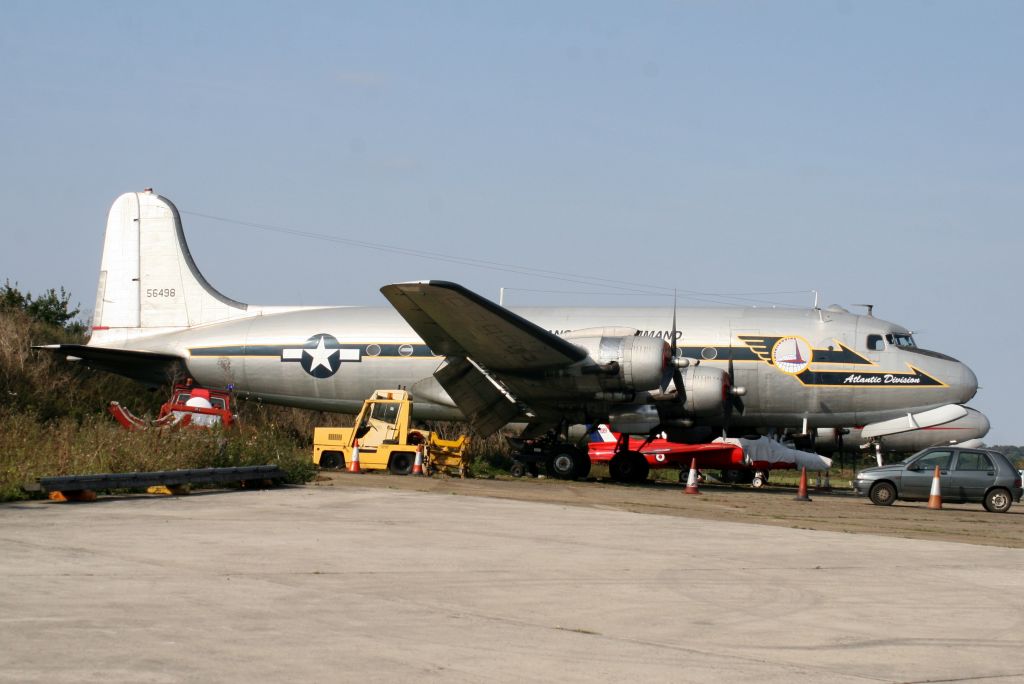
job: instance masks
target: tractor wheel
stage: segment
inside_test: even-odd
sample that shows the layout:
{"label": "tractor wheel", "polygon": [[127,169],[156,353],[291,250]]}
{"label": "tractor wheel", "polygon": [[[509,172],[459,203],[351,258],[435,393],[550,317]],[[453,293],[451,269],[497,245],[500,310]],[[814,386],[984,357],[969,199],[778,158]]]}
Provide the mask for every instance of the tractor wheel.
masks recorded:
{"label": "tractor wheel", "polygon": [[408,452],[394,452],[391,457],[388,466],[390,474],[399,475],[407,475],[411,473],[415,458],[415,454]]}
{"label": "tractor wheel", "polygon": [[320,454],[319,465],[322,469],[336,469],[341,465],[342,461],[340,452],[334,451],[325,451]]}

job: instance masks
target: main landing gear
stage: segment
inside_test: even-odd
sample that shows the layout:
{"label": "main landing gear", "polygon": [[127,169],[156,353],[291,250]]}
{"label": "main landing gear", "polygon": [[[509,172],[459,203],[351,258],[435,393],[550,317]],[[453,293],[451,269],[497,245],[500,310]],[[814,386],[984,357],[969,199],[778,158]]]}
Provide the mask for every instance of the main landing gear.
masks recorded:
{"label": "main landing gear", "polygon": [[642,483],[648,478],[650,467],[646,458],[640,451],[627,450],[616,451],[609,463],[609,473],[613,481],[627,483]]}
{"label": "main landing gear", "polygon": [[510,440],[517,449],[510,471],[513,476],[519,477],[529,474],[537,477],[542,465],[549,476],[566,480],[587,478],[591,469],[591,461],[587,451],[576,446],[553,438],[542,438],[534,440]]}
{"label": "main landing gear", "polygon": [[645,441],[639,450],[630,450],[629,434],[619,434],[615,453],[609,462],[609,474],[614,481],[625,483],[640,483],[647,480],[650,470],[650,466],[646,458],[641,451],[649,440]]}

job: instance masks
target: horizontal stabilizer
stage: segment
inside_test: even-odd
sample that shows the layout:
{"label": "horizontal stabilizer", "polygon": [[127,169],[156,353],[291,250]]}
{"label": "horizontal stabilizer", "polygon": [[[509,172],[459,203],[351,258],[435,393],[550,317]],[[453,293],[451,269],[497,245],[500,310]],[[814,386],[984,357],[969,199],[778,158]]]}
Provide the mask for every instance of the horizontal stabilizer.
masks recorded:
{"label": "horizontal stabilizer", "polygon": [[934,409],[889,420],[865,425],[861,432],[861,438],[868,439],[909,432],[919,429],[938,426],[955,421],[968,415],[967,409],[957,404],[949,404]]}
{"label": "horizontal stabilizer", "polygon": [[149,385],[156,386],[164,384],[176,374],[185,370],[181,358],[173,355],[71,344],[52,344],[32,347],[66,357],[70,360],[80,360],[88,367],[122,375]]}

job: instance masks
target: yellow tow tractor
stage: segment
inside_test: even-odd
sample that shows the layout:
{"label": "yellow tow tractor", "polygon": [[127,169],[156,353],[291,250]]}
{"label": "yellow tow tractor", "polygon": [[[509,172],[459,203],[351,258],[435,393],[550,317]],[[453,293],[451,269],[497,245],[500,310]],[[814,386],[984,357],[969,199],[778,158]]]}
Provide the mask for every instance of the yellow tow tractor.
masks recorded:
{"label": "yellow tow tractor", "polygon": [[436,472],[465,477],[467,470],[463,455],[468,438],[465,434],[454,440],[441,440],[435,432],[411,428],[412,400],[406,390],[376,390],[364,403],[354,422],[355,427],[319,427],[314,429],[313,462],[323,468],[350,468],[354,445],[358,442],[360,470],[387,470],[393,474],[406,475],[412,472],[418,447],[424,447],[423,464],[425,474]]}

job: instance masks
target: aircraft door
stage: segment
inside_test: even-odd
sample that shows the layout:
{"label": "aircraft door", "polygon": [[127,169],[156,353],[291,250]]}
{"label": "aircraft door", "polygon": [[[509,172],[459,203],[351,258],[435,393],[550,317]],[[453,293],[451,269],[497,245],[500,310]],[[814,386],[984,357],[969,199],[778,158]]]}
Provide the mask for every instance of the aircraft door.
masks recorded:
{"label": "aircraft door", "polygon": [[[875,332],[874,327],[866,324],[863,318],[858,318],[857,321],[855,337],[851,346],[855,351],[877,365],[881,358],[881,353],[885,348],[885,342],[881,334]],[[858,414],[878,407],[869,405],[869,392],[863,387],[855,386],[847,389],[853,394],[853,405]],[[867,422],[862,420],[858,417],[858,422]]]}

